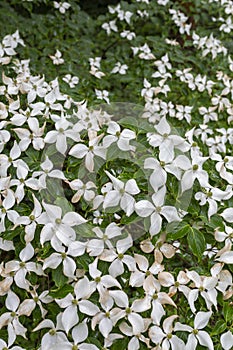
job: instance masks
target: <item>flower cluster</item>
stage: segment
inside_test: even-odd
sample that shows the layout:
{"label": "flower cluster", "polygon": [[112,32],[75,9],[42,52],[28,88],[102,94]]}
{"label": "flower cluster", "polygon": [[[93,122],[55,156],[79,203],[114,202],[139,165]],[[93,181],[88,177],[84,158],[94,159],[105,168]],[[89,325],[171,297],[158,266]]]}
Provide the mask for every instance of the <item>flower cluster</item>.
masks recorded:
{"label": "flower cluster", "polygon": [[[108,72],[102,56],[87,57],[90,82],[94,78],[93,101],[104,100],[105,104],[93,108],[85,101],[80,101],[61,91],[59,77],[49,82],[41,75],[33,75],[30,70],[30,60],[14,59],[18,44],[25,45],[18,31],[3,38],[0,48],[0,61],[2,65],[2,80],[0,88],[0,255],[0,291],[1,311],[0,316],[1,348],[15,350],[30,349],[32,342],[37,350],[68,349],[96,350],[101,349],[189,349],[230,350],[233,346],[232,321],[233,208],[233,159],[232,155],[233,131],[231,124],[233,117],[232,99],[233,93],[232,60],[226,49],[214,35],[199,36],[189,16],[166,1],[136,1],[127,8],[124,1],[115,7],[109,6],[109,13],[99,23],[101,33],[109,38],[113,36],[125,41],[132,59],[131,64],[117,57],[109,63]],[[136,22],[154,15],[154,6],[163,10],[178,27],[177,42],[172,43],[173,38],[163,38],[168,52],[157,53],[150,43],[139,41]],[[138,98],[143,104],[114,103],[114,88],[107,90],[109,77],[127,78],[135,65],[137,71],[148,66],[139,85]],[[226,64],[223,70],[199,72],[187,62],[180,67],[170,50],[182,45],[182,36],[189,40],[197,55],[204,58],[209,52],[211,63],[220,57]],[[64,80],[72,90],[83,85],[82,80],[67,71]],[[66,2],[53,2],[54,7],[64,16],[65,11],[73,8]],[[50,57],[55,65],[66,64],[58,48],[55,55]],[[221,1],[225,13],[230,14],[230,1]],[[187,94],[179,97],[175,92],[180,85]],[[229,33],[220,26],[220,32]]]}

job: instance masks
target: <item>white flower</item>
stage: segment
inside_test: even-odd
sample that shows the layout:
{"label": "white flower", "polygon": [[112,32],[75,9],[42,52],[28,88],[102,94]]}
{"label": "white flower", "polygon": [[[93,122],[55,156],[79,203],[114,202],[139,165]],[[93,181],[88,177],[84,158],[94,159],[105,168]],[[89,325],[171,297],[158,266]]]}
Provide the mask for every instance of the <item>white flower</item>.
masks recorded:
{"label": "white flower", "polygon": [[[98,350],[97,346],[93,344],[87,343],[82,343],[87,339],[88,335],[88,328],[85,320],[81,323],[80,323],[72,329],[71,334],[71,335],[73,339],[73,343],[67,343],[67,342],[59,344],[59,345],[61,348],[62,349],[68,350],[77,349],[75,348],[82,350]],[[54,348],[50,350],[56,350],[56,348]]]}
{"label": "white flower", "polygon": [[174,330],[177,331],[185,331],[190,332],[190,335],[188,336],[188,340],[185,348],[191,350],[195,350],[197,346],[198,342],[203,346],[208,348],[208,350],[214,350],[213,342],[212,341],[209,335],[206,331],[202,331],[203,328],[206,327],[212,314],[212,312],[211,311],[207,312],[203,312],[201,311],[196,314],[194,321],[194,329],[190,326],[181,324],[182,323],[176,322]]}
{"label": "white flower", "polygon": [[9,311],[4,313],[0,316],[0,329],[2,329],[2,327],[7,326],[8,330],[8,344],[11,346],[14,342],[18,334],[26,339],[26,335],[27,329],[21,324],[19,320],[19,316],[24,315],[23,310],[19,311],[20,305],[20,300],[18,296],[13,292],[10,290],[7,295],[6,302],[5,301],[6,307]]}
{"label": "white flower", "polygon": [[71,5],[67,2],[62,2],[58,3],[57,1],[52,2],[54,3],[54,7],[57,9],[59,9],[60,13],[64,14],[66,11]]}
{"label": "white flower", "polygon": [[14,280],[17,286],[22,289],[29,290],[31,283],[26,279],[26,275],[31,272],[33,272],[39,276],[45,275],[40,264],[30,261],[31,259],[34,255],[34,249],[30,242],[28,243],[25,248],[22,249],[19,255],[19,260],[13,260],[9,261],[6,263],[4,273],[7,274],[14,272]]}
{"label": "white flower", "polygon": [[49,319],[45,319],[39,323],[39,325],[33,329],[34,332],[40,330],[44,328],[50,328],[49,332],[45,333],[42,338],[41,341],[41,350],[47,350],[58,349],[61,343],[63,343],[68,342],[67,338],[63,331],[64,329],[61,319],[62,317],[62,313],[57,314],[57,323],[56,327],[55,324]]}
{"label": "white flower", "polygon": [[182,151],[186,152],[189,148],[189,147],[185,141],[181,136],[173,134],[171,134],[171,128],[165,117],[163,117],[158,124],[154,127],[155,129],[155,133],[149,133],[148,136],[148,140],[150,145],[154,147],[159,147],[159,157],[161,161],[168,162],[173,160],[174,158],[174,148],[176,148]]}
{"label": "white flower", "polygon": [[163,330],[158,326],[152,326],[149,330],[149,335],[154,344],[158,344],[162,346],[162,349],[171,349],[169,348],[183,350],[185,349],[185,345],[183,341],[175,335],[172,333],[174,329],[175,328],[171,325],[174,321],[178,316],[179,315],[174,315],[167,318],[163,321]]}
{"label": "white flower", "polygon": [[60,51],[58,50],[56,50],[56,52],[54,56],[52,55],[48,56],[52,59],[54,65],[59,65],[64,63],[64,58],[63,60],[62,55]]}
{"label": "white flower", "polygon": [[217,310],[217,297],[218,293],[216,289],[215,288],[217,284],[218,280],[216,277],[212,276],[204,277],[206,276],[201,276],[195,271],[187,271],[186,274],[188,278],[194,282],[194,288],[190,290],[189,294],[188,295],[188,301],[191,309],[194,314],[196,312],[196,308],[194,304],[194,302],[198,299],[199,293],[204,299],[206,303],[207,309],[211,310],[213,304]]}
{"label": "white flower", "polygon": [[97,99],[105,100],[108,104],[110,103],[109,99],[108,95],[109,97],[109,92],[106,90],[101,90],[95,89],[95,92]]}
{"label": "white flower", "polygon": [[69,152],[69,156],[70,155],[79,159],[81,159],[85,157],[85,167],[91,172],[95,171],[94,170],[94,157],[96,156],[100,157],[105,160],[106,154],[106,148],[103,146],[99,146],[98,144],[102,137],[102,135],[101,135],[94,137],[89,140],[89,146],[79,143],[73,146]]}
{"label": "white flower", "polygon": [[225,333],[221,335],[220,341],[222,346],[224,350],[231,350],[233,346],[233,335],[231,331],[230,330]]}
{"label": "white flower", "polygon": [[135,180],[131,179],[129,180],[125,183],[120,180],[116,178],[107,171],[105,171],[108,176],[111,180],[113,184],[114,189],[109,191],[106,195],[104,200],[103,207],[105,209],[116,206],[120,204],[121,209],[125,212],[127,216],[129,216],[133,213],[135,204],[135,199],[132,197],[140,192],[140,191]]}
{"label": "white flower", "polygon": [[192,188],[195,179],[197,179],[201,186],[204,187],[210,187],[209,182],[209,177],[207,171],[205,171],[202,167],[203,163],[209,158],[207,157],[203,157],[199,155],[198,151],[195,151],[191,153],[191,157],[192,159],[190,163],[190,160],[185,156],[178,156],[177,159],[177,164],[185,171],[181,179],[181,186],[182,192]]}
{"label": "white flower", "polygon": [[96,315],[100,311],[98,307],[88,299],[94,290],[92,285],[88,278],[84,277],[77,282],[74,287],[74,291],[75,297],[70,293],[65,297],[61,299],[56,299],[57,304],[62,308],[65,308],[65,310],[62,314],[61,320],[64,328],[67,333],[68,333],[70,329],[76,325],[79,321],[78,310],[82,313],[92,316]]}
{"label": "white flower", "polygon": [[119,34],[122,36],[120,37],[128,39],[130,41],[136,37],[136,34],[135,33],[128,30],[125,30]]}
{"label": "white flower", "polygon": [[38,180],[38,185],[40,189],[46,189],[47,187],[47,178],[66,180],[66,179],[62,171],[58,169],[53,169],[53,164],[46,154],[46,158],[44,162],[40,164],[41,170],[33,172],[32,177],[39,177]]}
{"label": "white flower", "polygon": [[101,260],[111,262],[111,264],[109,267],[109,272],[111,276],[115,278],[120,275],[123,274],[124,270],[124,264],[128,267],[129,271],[136,271],[136,264],[135,260],[132,256],[125,254],[128,249],[133,245],[132,237],[129,234],[129,236],[123,239],[117,241],[116,245],[116,249],[114,249],[104,250],[102,254],[99,258]]}
{"label": "white flower", "polygon": [[103,22],[102,27],[105,31],[106,29],[107,35],[110,35],[111,31],[117,32],[118,30],[117,26],[116,25],[116,20],[113,20],[108,23],[104,23]]}
{"label": "white flower", "polygon": [[125,151],[135,151],[135,147],[129,144],[130,140],[132,140],[136,138],[136,136],[135,132],[129,129],[123,129],[123,131],[121,131],[119,124],[113,121],[111,121],[108,125],[107,133],[111,135],[104,136],[103,143],[104,147],[108,148],[113,142],[117,142],[117,145],[120,150]]}
{"label": "white flower", "polygon": [[118,73],[122,75],[126,74],[126,72],[128,68],[129,67],[125,64],[121,64],[120,62],[117,62],[115,66],[112,70],[111,73]]}
{"label": "white flower", "polygon": [[201,206],[206,204],[207,203],[209,204],[208,213],[208,218],[209,218],[217,212],[218,208],[217,202],[221,202],[222,200],[226,200],[231,198],[232,196],[232,189],[230,185],[228,185],[225,191],[223,191],[217,188],[211,187],[202,189],[202,192],[197,192],[195,195],[195,199],[199,201]]}
{"label": "white flower", "polygon": [[67,74],[62,78],[68,85],[69,83],[70,88],[74,88],[79,82],[79,78],[76,76],[71,76],[71,74]]}
{"label": "white flower", "polygon": [[94,227],[92,230],[99,239],[95,238],[94,239],[90,239],[88,243],[87,244],[87,252],[88,252],[90,256],[98,256],[102,254],[104,249],[105,245],[110,249],[113,248],[113,244],[110,240],[114,238],[121,235],[121,228],[117,226],[117,224],[113,222],[108,225],[104,231],[102,230],[98,227]]}
{"label": "white flower", "polygon": [[150,221],[151,223],[149,231],[152,236],[156,235],[160,232],[162,225],[162,216],[166,218],[169,223],[175,221],[181,221],[181,219],[178,215],[177,208],[170,206],[165,206],[164,204],[166,192],[165,186],[163,186],[158,192],[152,195],[152,200],[153,204],[147,200],[141,200],[135,204],[135,210],[137,214],[141,217],[146,217],[150,216]]}
{"label": "white flower", "polygon": [[67,181],[71,189],[77,191],[73,196],[71,200],[72,203],[77,203],[83,195],[83,197],[84,199],[89,202],[89,201],[93,200],[95,196],[95,192],[92,190],[90,189],[95,188],[96,188],[96,186],[92,181],[88,181],[85,185],[80,179],[76,179],[70,182]]}
{"label": "white flower", "polygon": [[58,206],[42,203],[47,213],[42,213],[38,220],[38,224],[45,224],[41,231],[40,236],[40,241],[42,245],[47,241],[50,241],[52,246],[55,250],[60,251],[62,242],[66,247],[76,240],[76,233],[72,227],[86,222],[86,220],[79,214],[75,212],[69,212],[65,214],[62,219],[62,209]]}
{"label": "white flower", "polygon": [[46,135],[44,141],[45,143],[49,143],[50,144],[54,143],[56,144],[56,148],[60,153],[64,155],[66,153],[67,149],[67,143],[66,138],[70,138],[77,142],[80,141],[80,137],[79,133],[72,129],[73,126],[71,122],[68,121],[66,117],[61,117],[55,124],[55,126],[56,130],[49,131]]}

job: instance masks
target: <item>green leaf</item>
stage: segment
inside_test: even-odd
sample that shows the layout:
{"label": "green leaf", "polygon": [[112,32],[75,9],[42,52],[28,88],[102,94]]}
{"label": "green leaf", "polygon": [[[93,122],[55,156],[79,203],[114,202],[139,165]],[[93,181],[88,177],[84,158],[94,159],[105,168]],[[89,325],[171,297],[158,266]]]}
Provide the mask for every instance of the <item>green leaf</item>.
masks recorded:
{"label": "green leaf", "polygon": [[194,255],[198,257],[199,261],[201,258],[206,246],[205,238],[202,232],[194,228],[189,226],[188,236],[187,237],[188,243]]}
{"label": "green leaf", "polygon": [[63,298],[68,294],[73,292],[73,287],[70,285],[67,284],[63,286],[62,287],[55,290],[51,290],[49,294],[51,297],[56,298]]}
{"label": "green leaf", "polygon": [[223,314],[226,321],[228,324],[228,322],[231,323],[233,322],[233,307],[231,303],[229,302],[225,302],[223,308]]}
{"label": "green leaf", "polygon": [[[176,240],[183,237],[187,235],[190,230],[190,225],[186,224],[184,224],[180,229],[180,225],[178,228],[179,229],[174,231],[176,232],[169,232],[168,235],[168,239]],[[170,231],[170,226],[169,229]]]}
{"label": "green leaf", "polygon": [[224,332],[227,326],[224,320],[218,320],[215,325],[211,333],[212,337],[214,335],[218,335]]}
{"label": "green leaf", "polygon": [[64,276],[62,269],[62,265],[60,265],[54,270],[52,270],[52,275],[53,281],[54,281],[56,286],[59,288],[60,288],[67,284],[68,278]]}

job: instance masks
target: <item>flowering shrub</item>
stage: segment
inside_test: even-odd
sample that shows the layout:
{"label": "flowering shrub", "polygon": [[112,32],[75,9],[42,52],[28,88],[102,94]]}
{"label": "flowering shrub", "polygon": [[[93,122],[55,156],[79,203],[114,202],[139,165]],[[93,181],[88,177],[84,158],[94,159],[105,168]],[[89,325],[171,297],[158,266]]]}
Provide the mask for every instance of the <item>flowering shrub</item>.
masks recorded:
{"label": "flowering shrub", "polygon": [[[1,15],[8,11],[14,20],[6,24],[6,32],[0,45],[1,78],[0,93],[0,205],[0,303],[0,349],[54,350],[143,349],[165,350],[200,349],[229,350],[233,348],[232,266],[233,214],[232,204],[233,168],[232,146],[233,142],[233,81],[231,77],[233,69],[231,38],[233,2],[229,0],[184,2],[137,0],[110,5],[94,20],[76,2],[20,1],[13,0],[1,5]],[[18,10],[17,26],[14,18]]]}

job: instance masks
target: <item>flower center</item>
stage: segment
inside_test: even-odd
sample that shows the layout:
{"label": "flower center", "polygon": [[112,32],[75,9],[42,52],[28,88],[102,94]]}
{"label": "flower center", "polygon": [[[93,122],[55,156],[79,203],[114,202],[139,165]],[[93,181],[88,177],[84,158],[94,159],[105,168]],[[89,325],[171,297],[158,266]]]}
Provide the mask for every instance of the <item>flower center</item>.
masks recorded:
{"label": "flower center", "polygon": [[11,312],[10,316],[11,314],[11,317],[15,317],[17,315],[16,312]]}
{"label": "flower center", "polygon": [[193,329],[193,334],[197,335],[199,331],[197,330],[199,329]]}
{"label": "flower center", "polygon": [[168,334],[167,335],[167,339],[171,339],[172,338],[172,334],[170,333]]}
{"label": "flower center", "polygon": [[73,306],[74,305],[78,305],[78,301],[75,299],[73,300],[72,301]]}
{"label": "flower center", "polygon": [[26,264],[25,262],[20,262],[19,266],[22,268],[24,268]]}
{"label": "flower center", "polygon": [[61,219],[59,218],[58,217],[55,221],[56,224],[61,224]]}
{"label": "flower center", "polygon": [[125,311],[127,313],[125,314],[130,314],[131,312],[131,310],[128,306]]}
{"label": "flower center", "polygon": [[119,255],[118,253],[118,257],[121,261],[122,260],[124,256],[121,252]]}
{"label": "flower center", "polygon": [[101,277],[96,277],[95,280],[96,283],[99,283],[101,281]]}
{"label": "flower center", "polygon": [[154,295],[153,293],[153,298],[154,300],[158,299],[158,294],[156,292]]}
{"label": "flower center", "polygon": [[29,218],[32,222],[33,221],[35,220],[35,216],[34,215],[30,215]]}
{"label": "flower center", "polygon": [[61,255],[62,259],[65,259],[67,257],[66,253],[63,252]]}
{"label": "flower center", "polygon": [[175,287],[179,287],[180,284],[177,280],[174,284]]}
{"label": "flower center", "polygon": [[50,335],[53,336],[56,334],[56,330],[55,329],[51,329],[49,332]]}
{"label": "flower center", "polygon": [[198,170],[198,166],[199,165],[195,164],[194,163],[193,168],[194,171]]}

